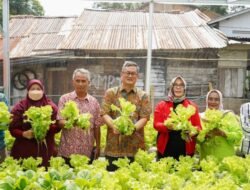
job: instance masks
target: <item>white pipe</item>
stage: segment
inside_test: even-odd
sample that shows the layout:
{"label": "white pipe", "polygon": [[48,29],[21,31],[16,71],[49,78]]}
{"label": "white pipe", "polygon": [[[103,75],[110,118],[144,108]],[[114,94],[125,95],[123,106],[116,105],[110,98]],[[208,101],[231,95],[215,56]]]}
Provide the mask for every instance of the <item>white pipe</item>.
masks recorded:
{"label": "white pipe", "polygon": [[153,10],[154,4],[153,0],[149,3],[149,14],[148,31],[148,43],[147,56],[146,73],[145,89],[148,94],[150,94],[150,90],[151,74],[151,68],[152,52],[152,35],[153,19]]}
{"label": "white pipe", "polygon": [[4,92],[9,103],[10,103],[10,67],[9,50],[9,0],[3,0],[3,76],[4,88]]}

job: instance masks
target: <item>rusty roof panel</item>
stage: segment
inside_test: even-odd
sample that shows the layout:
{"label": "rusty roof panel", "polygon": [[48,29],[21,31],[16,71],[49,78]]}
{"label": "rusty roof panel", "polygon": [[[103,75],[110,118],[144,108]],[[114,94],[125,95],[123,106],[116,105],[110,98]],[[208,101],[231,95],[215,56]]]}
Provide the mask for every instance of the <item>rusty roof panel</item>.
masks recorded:
{"label": "rusty roof panel", "polygon": [[[138,12],[110,12],[88,11],[84,11],[81,16],[77,19],[76,24],[69,36],[58,48],[65,49],[101,50],[140,50],[147,50],[148,22],[148,13]],[[159,49],[163,50],[174,49],[189,49],[212,48],[221,48],[226,46],[227,42],[227,38],[216,30],[214,30],[207,25],[209,18],[198,10],[196,10],[180,14],[160,13],[155,13],[153,17],[153,37],[152,48],[155,50]]]}
{"label": "rusty roof panel", "polygon": [[[34,55],[44,54],[44,52],[57,53],[66,49],[77,50],[146,50],[148,45],[148,13],[138,12],[111,12],[89,11],[83,11],[82,15],[78,18],[74,17],[45,17],[23,16],[17,16],[10,19],[10,58],[22,57],[26,57]],[[220,32],[211,28],[207,24],[209,18],[198,10],[193,11],[180,14],[160,13],[155,13],[153,18],[152,50],[189,49],[212,48],[221,48],[226,46],[227,42],[227,38]]]}
{"label": "rusty roof panel", "polygon": [[10,58],[23,57],[27,57],[33,55],[40,54],[44,54],[44,51],[52,53],[57,53],[58,49],[57,48],[64,39],[68,36],[72,29],[76,17],[45,17],[23,16],[16,16],[12,18],[11,17],[9,30],[10,32]]}

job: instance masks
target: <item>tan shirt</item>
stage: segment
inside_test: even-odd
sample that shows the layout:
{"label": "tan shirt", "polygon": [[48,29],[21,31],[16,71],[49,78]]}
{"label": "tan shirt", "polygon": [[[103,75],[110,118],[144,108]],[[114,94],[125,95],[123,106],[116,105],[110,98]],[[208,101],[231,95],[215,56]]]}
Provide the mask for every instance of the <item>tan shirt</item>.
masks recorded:
{"label": "tan shirt", "polygon": [[[101,110],[101,115],[109,115],[113,120],[119,116],[117,112],[113,112],[111,109],[111,105],[113,104],[120,107],[118,98],[122,97],[136,105],[136,110],[131,120],[135,123],[142,118],[146,118],[149,119],[151,112],[151,106],[149,98],[147,94],[143,91],[137,88],[135,88],[128,93],[120,87],[115,87],[107,90],[104,97]],[[112,130],[108,128],[106,145],[105,152],[106,156],[118,157],[122,157],[126,156],[133,157],[139,149],[145,149],[144,136],[144,131],[143,127],[140,131],[136,131],[136,132],[129,136],[122,135],[118,135],[114,134]]]}

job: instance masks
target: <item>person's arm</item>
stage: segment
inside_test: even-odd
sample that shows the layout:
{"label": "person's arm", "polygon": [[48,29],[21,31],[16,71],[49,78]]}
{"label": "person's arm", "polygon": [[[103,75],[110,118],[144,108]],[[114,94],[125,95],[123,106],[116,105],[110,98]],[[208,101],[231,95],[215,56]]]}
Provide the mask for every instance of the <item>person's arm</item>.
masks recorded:
{"label": "person's arm", "polygon": [[104,122],[100,114],[100,106],[98,102],[97,101],[96,107],[96,111],[94,117],[94,135],[96,146],[96,148],[94,154],[94,159],[97,159],[100,155],[100,151],[101,135],[100,128],[104,123]]}
{"label": "person's arm", "polygon": [[168,131],[167,127],[164,124],[164,122],[166,118],[164,116],[164,112],[162,108],[164,108],[163,102],[160,102],[156,107],[154,113],[154,121],[153,125],[156,130],[161,133],[167,133]]}
{"label": "person's arm", "polygon": [[56,123],[57,127],[61,129],[64,128],[66,120],[63,119],[61,115],[61,111],[63,108],[66,101],[67,100],[63,100],[65,99],[63,95],[62,97],[60,97],[58,104],[58,106],[56,118]]}
{"label": "person's arm", "polygon": [[96,145],[96,147],[94,155],[94,159],[97,159],[100,155],[100,135],[101,137],[100,132],[100,127],[95,127],[94,130],[94,134]]}
{"label": "person's arm", "polygon": [[148,120],[148,118],[142,118],[138,120],[135,124],[135,130],[138,131],[142,129],[146,124]]}
{"label": "person's arm", "polygon": [[102,116],[104,121],[108,127],[112,130],[114,134],[120,134],[116,127],[115,126],[113,122],[113,119],[108,115],[106,114]]}
{"label": "person's arm", "polygon": [[9,130],[12,136],[16,138],[21,138],[32,139],[34,137],[32,129],[24,130],[23,131],[23,126],[26,125],[30,125],[29,123],[25,123],[23,122],[24,118],[23,119],[23,114],[25,111],[25,109],[21,103],[20,102],[16,105],[15,105],[11,112],[12,116],[12,120],[9,127]]}
{"label": "person's arm", "polygon": [[111,108],[112,103],[113,105],[114,94],[109,88],[105,93],[102,104],[101,109],[101,115],[105,123],[108,127],[108,128],[112,130],[114,134],[120,134],[116,127],[115,126],[113,122],[113,120],[109,114],[110,114]]}
{"label": "person's arm", "polygon": [[49,104],[52,108],[53,112],[52,113],[51,120],[54,121],[55,121],[55,123],[50,125],[49,131],[47,132],[51,133],[55,133],[53,134],[60,132],[61,128],[58,124],[58,121],[56,120],[58,109],[56,105],[50,100],[49,99]]}
{"label": "person's arm", "polygon": [[135,126],[135,131],[139,131],[144,128],[147,123],[147,122],[150,118],[150,115],[152,111],[150,100],[148,95],[146,93],[142,96],[140,104],[141,106],[139,114],[139,119],[140,120],[136,121]]}

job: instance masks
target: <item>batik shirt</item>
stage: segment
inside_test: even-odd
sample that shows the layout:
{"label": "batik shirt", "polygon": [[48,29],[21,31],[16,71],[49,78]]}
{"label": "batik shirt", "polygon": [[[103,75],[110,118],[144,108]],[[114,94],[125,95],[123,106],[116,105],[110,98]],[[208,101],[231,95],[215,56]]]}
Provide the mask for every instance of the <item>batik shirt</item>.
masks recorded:
{"label": "batik shirt", "polygon": [[241,106],[240,113],[241,124],[244,136],[242,143],[241,150],[244,154],[249,154],[250,152],[250,103],[246,103]]}
{"label": "batik shirt", "polygon": [[80,110],[80,113],[89,113],[92,115],[91,120],[91,125],[89,129],[88,130],[84,130],[78,127],[74,127],[70,129],[62,129],[61,137],[58,151],[58,155],[61,156],[68,158],[73,154],[78,154],[85,155],[90,158],[92,150],[94,146],[95,139],[94,134],[94,128],[100,127],[102,123],[102,119],[100,115],[100,107],[98,101],[92,96],[88,94],[83,100],[79,99],[76,94],[74,90],[73,92],[63,95],[60,99],[58,104],[59,112],[58,110],[57,120],[61,120],[63,119],[60,113],[60,112],[64,107],[65,103],[69,101],[70,100],[75,101],[77,105],[79,110]]}
{"label": "batik shirt", "polygon": [[[113,112],[111,109],[111,105],[113,104],[120,107],[119,102],[119,98],[122,97],[136,105],[136,110],[131,119],[135,123],[142,118],[146,118],[149,119],[151,111],[151,106],[149,98],[145,92],[137,88],[132,89],[130,92],[126,92],[125,90],[120,87],[114,87],[106,91],[102,105],[101,115],[109,115],[113,120],[119,116],[117,112]],[[108,128],[106,144],[105,151],[105,155],[115,157],[125,157],[123,156],[133,157],[139,149],[145,149],[144,138],[144,128],[143,128],[129,136],[117,134],[117,135],[113,133],[112,129]]]}

